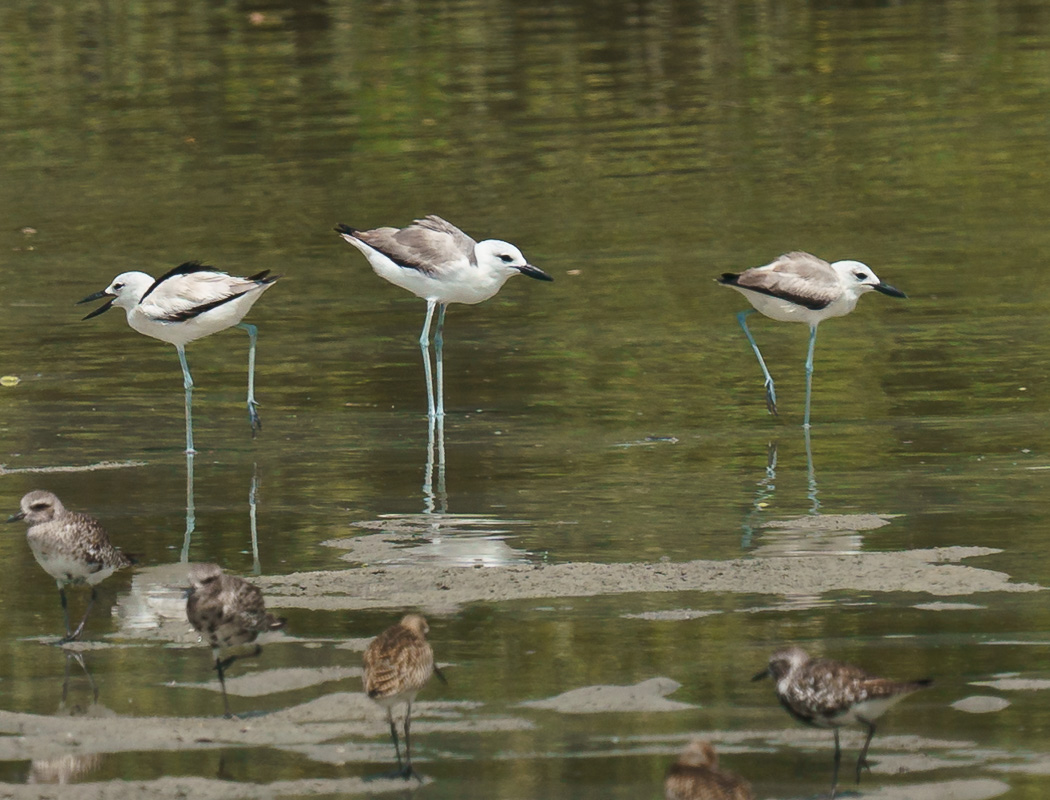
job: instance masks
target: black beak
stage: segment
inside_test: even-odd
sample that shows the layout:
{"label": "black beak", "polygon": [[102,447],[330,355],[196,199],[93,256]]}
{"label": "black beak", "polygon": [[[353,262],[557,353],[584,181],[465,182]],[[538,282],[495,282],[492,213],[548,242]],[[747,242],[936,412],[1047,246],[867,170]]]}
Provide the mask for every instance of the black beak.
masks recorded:
{"label": "black beak", "polygon": [[769,676],[769,672],[768,668],[758,673],[751,678],[751,681],[754,682],[761,680]]}
{"label": "black beak", "polygon": [[98,300],[104,297],[111,297],[107,302],[82,318],[82,321],[92,318],[101,314],[110,309],[115,301],[115,296],[109,295],[106,290],[101,290],[86,297],[75,304],[81,304]]}
{"label": "black beak", "polygon": [[901,298],[907,298],[907,294],[892,286],[885,283],[880,283],[873,287],[876,291],[889,296]]}
{"label": "black beak", "polygon": [[522,274],[535,279],[543,281],[552,282],[554,279],[549,274],[538,268],[529,264],[524,264],[526,265],[517,267]]}
{"label": "black beak", "polygon": [[14,514],[7,518],[6,522],[9,523],[16,522],[24,519],[26,515],[25,512],[19,512]]}

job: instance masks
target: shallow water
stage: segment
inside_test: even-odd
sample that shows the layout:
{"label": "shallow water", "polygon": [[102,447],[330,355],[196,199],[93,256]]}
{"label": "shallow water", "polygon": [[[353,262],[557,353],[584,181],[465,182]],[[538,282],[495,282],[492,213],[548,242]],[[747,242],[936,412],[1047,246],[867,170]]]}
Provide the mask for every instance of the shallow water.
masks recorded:
{"label": "shallow water", "polygon": [[[9,574],[0,591],[0,777],[5,795],[32,797],[59,773],[83,785],[124,777],[167,797],[180,779],[224,779],[191,789],[210,796],[350,796],[392,759],[382,717],[354,704],[361,647],[406,610],[364,590],[356,597],[297,596],[295,572],[378,570],[418,594],[450,686],[431,685],[419,698],[416,753],[430,798],[658,798],[665,766],[691,735],[707,734],[762,798],[809,798],[828,788],[831,733],[801,729],[777,706],[770,686],[747,681],[787,641],[890,676],[937,678],[881,721],[862,797],[1045,797],[1050,773],[1049,613],[1039,587],[1049,585],[1050,457],[1045,267],[1050,10],[1027,3],[277,3],[13,3],[0,10],[0,218],[3,365],[21,383],[0,389],[0,494],[13,512],[25,490],[45,487],[99,519],[141,566],[104,582],[84,656],[100,701],[74,662],[63,704],[66,657],[48,644],[62,625],[56,594],[13,525],[0,546]],[[444,465],[431,465],[418,339],[425,304],[379,279],[331,227],[401,225],[428,212],[443,215],[475,236],[512,240],[556,282],[513,281],[483,306],[451,308],[446,329]],[[268,268],[285,276],[250,313],[259,330],[257,390],[265,429],[252,442],[243,405],[247,337],[228,331],[190,346],[198,456],[185,460],[179,363],[170,346],[134,334],[116,312],[83,323],[76,302],[130,268],[156,273],[195,258],[241,275]],[[910,298],[865,297],[851,316],[827,323],[818,336],[810,456],[801,429],[806,329],[750,318],[776,381],[782,416],[766,415],[759,371],[733,316],[746,302],[712,280],[794,248],[863,261]],[[207,654],[180,619],[179,562],[206,559],[261,582],[289,629],[230,675],[269,677],[269,691],[231,698],[252,731],[221,721]],[[754,586],[625,592],[583,574],[560,594],[504,599],[501,586],[461,604],[434,601],[429,570],[596,564],[726,562],[731,573],[743,558],[793,566]],[[682,684],[666,698],[692,707],[583,714],[518,705],[594,685],[632,685],[660,676]],[[986,548],[994,551],[920,571],[910,556],[929,548]],[[856,554],[895,554],[884,580],[848,568]],[[973,695],[1009,700],[1003,709],[971,714],[950,705]],[[330,694],[329,721],[311,726],[305,704]],[[379,533],[389,541],[355,557],[345,540]],[[836,525],[766,525],[816,514],[848,517]],[[861,737],[844,737],[846,773]],[[281,669],[312,668],[307,684]]]}

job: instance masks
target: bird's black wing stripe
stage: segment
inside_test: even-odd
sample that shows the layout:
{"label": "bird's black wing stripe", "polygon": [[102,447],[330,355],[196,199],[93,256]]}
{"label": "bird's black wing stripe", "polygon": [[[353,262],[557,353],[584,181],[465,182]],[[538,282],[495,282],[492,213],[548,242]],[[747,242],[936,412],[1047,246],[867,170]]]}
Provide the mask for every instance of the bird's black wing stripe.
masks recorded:
{"label": "bird's black wing stripe", "polygon": [[817,311],[822,310],[831,304],[831,299],[823,299],[818,297],[793,294],[781,291],[779,292],[760,287],[743,285],[738,282],[739,275],[731,273],[724,273],[717,279],[719,283],[762,294],[787,301],[811,310]]}
{"label": "bird's black wing stripe", "polygon": [[161,317],[155,318],[161,322],[179,322],[188,320],[238,298],[246,293],[239,293],[227,296],[220,299]]}
{"label": "bird's black wing stripe", "polygon": [[140,303],[155,289],[166,280],[174,276],[184,274],[189,274],[199,272],[220,272],[213,267],[201,264],[199,261],[192,261],[186,262],[174,268],[157,278],[141,298]]}

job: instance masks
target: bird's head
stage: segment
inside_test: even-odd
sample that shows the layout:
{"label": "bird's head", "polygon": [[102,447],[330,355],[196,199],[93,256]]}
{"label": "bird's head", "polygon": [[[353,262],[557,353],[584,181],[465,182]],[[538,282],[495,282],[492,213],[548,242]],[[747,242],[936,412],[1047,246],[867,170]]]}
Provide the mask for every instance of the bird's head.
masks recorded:
{"label": "bird's head", "polygon": [[53,493],[43,490],[35,490],[23,496],[20,503],[20,511],[8,517],[7,522],[13,522],[24,519],[30,525],[45,523],[50,521],[64,510],[62,503]]}
{"label": "bird's head", "polygon": [[893,297],[906,298],[906,294],[892,286],[881,281],[867,265],[861,262],[852,260],[836,261],[831,265],[841,277],[845,286],[857,296],[873,290]]}
{"label": "bird's head", "polygon": [[138,304],[155,281],[151,276],[142,272],[133,271],[123,273],[117,276],[106,289],[94,293],[77,302],[81,304],[101,299],[106,297],[111,299],[85,316],[85,320],[100,315],[115,305],[122,308],[129,310]]}
{"label": "bird's head", "polygon": [[503,280],[515,274],[519,273],[535,279],[546,281],[553,281],[552,277],[542,270],[528,263],[519,249],[512,244],[499,240],[490,239],[478,243],[475,248],[475,256],[479,265],[484,268],[504,275]]}
{"label": "bird's head", "polygon": [[778,682],[792,672],[800,668],[810,660],[809,656],[802,648],[793,646],[775,651],[770,657],[766,669],[753,676],[752,681],[757,681],[770,676],[774,681]]}

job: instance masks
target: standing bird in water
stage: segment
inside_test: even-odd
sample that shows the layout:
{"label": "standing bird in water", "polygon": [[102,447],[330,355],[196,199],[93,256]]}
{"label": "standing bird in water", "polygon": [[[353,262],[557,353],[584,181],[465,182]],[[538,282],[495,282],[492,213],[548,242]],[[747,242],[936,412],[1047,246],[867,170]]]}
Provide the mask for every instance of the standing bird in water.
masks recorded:
{"label": "standing bird in water", "polygon": [[[79,639],[97,596],[96,585],[108,577],[115,571],[134,563],[131,558],[111,545],[107,532],[97,520],[87,515],[67,510],[56,495],[48,491],[37,490],[28,493],[21,498],[20,511],[7,519],[8,523],[24,519],[28,525],[27,539],[34,556],[42,568],[56,580],[59,589],[66,634],[58,643],[62,644]],[[75,630],[70,627],[67,597],[65,591],[66,585],[85,585],[91,586],[91,595],[83,616]]]}
{"label": "standing bird in water", "polygon": [[932,680],[897,681],[876,677],[851,664],[827,659],[813,659],[800,647],[789,647],[773,652],[766,668],[751,679],[757,681],[769,676],[775,681],[775,689],[778,699],[787,712],[796,719],[811,726],[834,729],[835,750],[831,800],[835,799],[841,755],[838,728],[847,724],[858,723],[867,728],[867,736],[856,765],[856,783],[860,782],[862,768],[868,766],[866,755],[876,728],[875,720],[903,698],[931,684]]}
{"label": "standing bird in water", "polygon": [[754,795],[748,782],[734,773],[719,768],[717,755],[714,748],[709,742],[694,740],[683,750],[676,761],[667,771],[664,786],[665,800],[754,800]]}
{"label": "standing bird in water", "polygon": [[99,315],[115,306],[125,309],[128,324],[140,333],[172,344],[176,347],[184,377],[186,429],[186,453],[194,453],[192,430],[192,381],[185,355],[185,346],[192,341],[234,326],[244,329],[250,337],[247,405],[253,437],[262,429],[254,393],[254,378],[257,331],[255,326],[241,321],[265,290],[282,276],[270,276],[267,270],[245,278],[232,276],[197,262],[188,262],[174,268],[155,280],[144,272],[126,272],[117,276],[107,288],[82,299],[78,304],[109,297],[109,301],[85,316],[85,320]]}
{"label": "standing bird in water", "polygon": [[[451,303],[477,304],[494,296],[509,278],[519,273],[543,281],[553,281],[552,277],[542,270],[528,263],[517,247],[501,240],[476,241],[452,224],[435,215],[430,215],[402,229],[387,227],[364,231],[342,224],[335,229],[345,240],[363,253],[379,276],[427,301],[427,313],[419,340],[427,383],[428,414],[431,418],[444,417],[443,377],[443,325],[447,306]],[[436,390],[432,376],[429,343],[429,332],[435,308],[438,312],[434,338],[436,365]]]}
{"label": "standing bird in water", "polygon": [[[425,638],[430,628],[422,615],[408,614],[399,623],[387,629],[371,642],[363,657],[364,670],[363,683],[366,694],[386,710],[398,763],[398,773],[406,779],[413,776],[419,777],[414,771],[411,763],[410,730],[411,707],[416,694],[425,686],[433,673],[444,683],[448,682],[435,664],[431,646]],[[393,708],[402,703],[406,704],[404,727],[406,759],[402,767],[396,724],[393,717]]]}
{"label": "standing bird in water", "polygon": [[860,296],[873,290],[893,297],[906,298],[903,292],[883,282],[862,262],[849,260],[829,263],[808,253],[796,251],[784,254],[768,265],[752,268],[740,273],[724,273],[716,280],[742,293],[755,308],[737,313],[737,318],[758,360],[764,376],[767,406],[771,414],[777,415],[775,386],[760,351],[746,324],[746,317],[756,310],[776,321],[807,323],[811,329],[806,364],[806,394],[804,427],[809,429],[814,349],[818,324],[828,318],[846,315],[853,311]]}
{"label": "standing bird in water", "polygon": [[191,587],[187,600],[186,611],[189,622],[211,646],[222,691],[225,717],[232,718],[225,683],[224,672],[236,659],[255,656],[261,652],[261,646],[245,647],[253,644],[260,633],[281,629],[286,623],[286,619],[276,617],[266,611],[262,591],[252,584],[236,576],[225,575],[219,565],[208,563],[191,565],[189,572]]}

